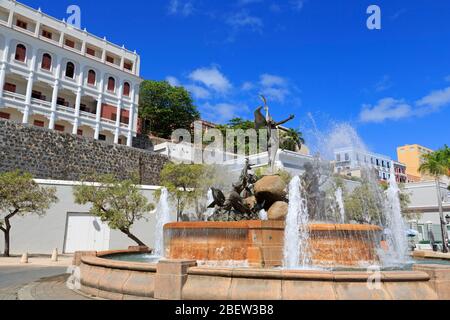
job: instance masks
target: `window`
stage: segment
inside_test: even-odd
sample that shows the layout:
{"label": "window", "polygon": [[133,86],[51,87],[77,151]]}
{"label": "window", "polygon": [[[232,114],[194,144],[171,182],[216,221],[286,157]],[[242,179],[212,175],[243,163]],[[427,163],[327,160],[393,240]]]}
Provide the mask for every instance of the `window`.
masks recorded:
{"label": "window", "polygon": [[88,84],[93,85],[97,84],[96,83],[96,74],[94,70],[89,70],[88,75],[88,81],[87,79]]}
{"label": "window", "polygon": [[387,168],[390,169],[391,165],[390,166],[390,162],[387,162]]}
{"label": "window", "polygon": [[41,68],[45,70],[51,70],[52,60],[52,58],[48,53],[44,54],[42,59]]}
{"label": "window", "polygon": [[114,64],[114,58],[110,56],[108,56],[107,55],[106,60],[108,63]]}
{"label": "window", "polygon": [[75,66],[72,62],[68,62],[66,66],[66,74],[65,72],[66,77],[73,79],[75,75]]}
{"label": "window", "polygon": [[69,107],[69,101],[65,101],[65,99],[61,97],[58,97],[57,100],[57,104],[63,106]]}
{"label": "window", "polygon": [[9,120],[10,118],[10,114],[2,112],[0,112],[0,119],[4,119]]}
{"label": "window", "polygon": [[117,114],[116,113],[112,113],[111,115],[111,119],[109,120],[116,121],[117,119]]}
{"label": "window", "polygon": [[376,159],[376,165],[379,166],[380,164],[380,163],[379,159]]}
{"label": "window", "polygon": [[88,55],[95,56],[96,54],[95,50],[91,48],[87,48],[86,51],[86,52]]}
{"label": "window", "polygon": [[48,31],[44,30],[42,32],[42,36],[49,39],[52,39],[52,33]]}
{"label": "window", "polygon": [[79,129],[77,131],[77,135],[79,136],[83,136],[83,130]]}
{"label": "window", "polygon": [[45,102],[46,98],[46,97],[42,95],[42,92],[34,90],[32,92],[32,98],[42,100],[44,100]]}
{"label": "window", "polygon": [[71,40],[67,39],[65,39],[65,45],[72,48],[75,48],[75,42]]}
{"label": "window", "polygon": [[113,92],[115,91],[115,79],[113,77],[109,77],[108,82],[107,90]]}
{"label": "window", "polygon": [[4,88],[5,91],[11,92],[15,93],[16,91],[16,85],[14,84],[9,83],[5,83]]}
{"label": "window", "polygon": [[26,21],[20,20],[18,19],[16,23],[17,26],[24,29],[27,29],[28,25],[28,23],[24,22]]}
{"label": "window", "polygon": [[43,127],[45,126],[44,121],[36,120],[34,120],[34,126],[39,127]]}
{"label": "window", "polygon": [[129,124],[129,117],[122,116],[121,119],[121,123],[124,124]]}
{"label": "window", "polygon": [[128,96],[129,98],[130,94],[130,84],[127,82],[125,82],[123,88],[123,94],[124,96]]}
{"label": "window", "polygon": [[350,157],[348,153],[346,153],[345,156],[345,161],[349,161],[350,159]]}
{"label": "window", "polygon": [[337,162],[340,162],[341,160],[341,155],[340,154],[336,154],[336,158]]}
{"label": "window", "polygon": [[21,62],[25,62],[26,58],[26,47],[24,45],[20,44],[18,44],[16,48],[15,59],[16,60]]}
{"label": "window", "polygon": [[61,125],[57,125],[56,123],[55,128],[55,130],[60,132],[64,132],[65,127]]}
{"label": "window", "polygon": [[102,134],[100,134],[98,140],[102,141],[106,141],[106,136]]}
{"label": "window", "polygon": [[126,62],[124,64],[124,69],[131,71],[132,71],[133,66],[132,63]]}

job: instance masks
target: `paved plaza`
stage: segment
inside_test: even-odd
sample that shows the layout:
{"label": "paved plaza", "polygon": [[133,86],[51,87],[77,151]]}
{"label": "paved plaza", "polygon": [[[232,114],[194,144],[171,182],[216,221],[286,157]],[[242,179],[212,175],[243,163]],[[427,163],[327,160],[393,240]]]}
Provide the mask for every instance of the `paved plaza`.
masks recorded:
{"label": "paved plaza", "polygon": [[28,264],[20,264],[20,257],[4,258],[0,258],[0,300],[86,300],[89,299],[67,288],[66,283],[68,277],[67,270],[72,261],[72,257],[61,257],[58,262],[52,262],[50,257],[42,256],[30,257]]}

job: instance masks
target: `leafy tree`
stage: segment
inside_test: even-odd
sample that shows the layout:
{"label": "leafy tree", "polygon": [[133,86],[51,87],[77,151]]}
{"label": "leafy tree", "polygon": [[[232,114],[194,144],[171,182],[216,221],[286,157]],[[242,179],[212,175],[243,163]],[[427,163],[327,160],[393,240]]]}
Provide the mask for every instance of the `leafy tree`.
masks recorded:
{"label": "leafy tree", "polygon": [[[241,118],[233,118],[225,125],[221,125],[217,126],[217,129],[221,131],[224,138],[224,144],[227,144],[226,143],[227,130],[242,130],[245,132],[248,130],[254,130],[255,128],[254,122],[249,120],[245,120]],[[242,147],[241,142],[237,139],[235,139],[234,144],[234,152],[237,153],[240,149]],[[246,139],[245,144],[245,151],[248,156],[249,153],[249,141],[250,140]],[[257,139],[259,136],[259,132],[257,132]],[[224,148],[228,146],[224,145]]]}
{"label": "leafy tree", "polygon": [[289,131],[287,132],[282,132],[280,135],[280,149],[285,150],[297,152],[299,150],[300,150],[302,145],[305,144],[305,138],[304,140],[303,135],[299,130],[293,129],[289,129]]}
{"label": "leafy tree", "polygon": [[378,224],[382,219],[383,206],[374,194],[373,190],[368,182],[363,182],[360,186],[355,189],[352,193],[345,195],[344,202],[346,215],[349,220],[353,220],[359,223],[364,224],[371,224],[373,223]]}
{"label": "leafy tree", "polygon": [[198,219],[201,220],[207,205],[202,205],[201,201],[207,193],[209,188],[214,184],[217,184],[217,175],[214,167],[200,164],[183,164],[167,163],[161,172],[161,183],[168,191],[172,199],[176,202],[177,210],[177,219],[180,221],[185,210],[192,204],[195,208],[196,214]]}
{"label": "leafy tree", "polygon": [[446,146],[445,148],[430,154],[425,155],[423,158],[424,162],[422,164],[419,168],[419,171],[422,173],[429,174],[435,178],[436,187],[438,202],[439,211],[441,222],[441,231],[443,240],[443,253],[449,253],[448,243],[448,239],[447,224],[444,215],[442,202],[442,198],[440,186],[440,177],[449,174],[449,168],[448,147]]}
{"label": "leafy tree", "polygon": [[27,173],[22,173],[17,171],[0,174],[0,218],[3,217],[0,221],[0,229],[4,234],[4,239],[5,243],[4,250],[4,256],[9,258],[10,252],[10,243],[11,219],[17,216],[25,216],[28,214],[36,214],[39,216],[43,216],[52,204],[58,201],[56,194],[56,189],[40,187],[33,179],[31,175]]}
{"label": "leafy tree", "polygon": [[130,231],[135,222],[145,218],[145,215],[154,209],[154,205],[148,202],[146,198],[142,194],[137,186],[136,181],[132,179],[121,181],[110,175],[103,175],[105,176],[95,177],[96,184],[84,182],[81,185],[74,187],[74,192],[75,202],[80,205],[93,204],[89,213],[99,218],[104,222],[108,223],[109,227],[114,230],[119,230],[132,240],[142,247],[146,245]]}
{"label": "leafy tree", "polygon": [[167,81],[152,81],[148,80],[141,83],[140,95],[139,116],[144,120],[145,126],[144,131],[154,133],[160,137],[168,139],[176,129],[182,129],[191,130],[192,123],[200,118],[200,114],[197,109],[190,94],[185,88],[171,86]]}

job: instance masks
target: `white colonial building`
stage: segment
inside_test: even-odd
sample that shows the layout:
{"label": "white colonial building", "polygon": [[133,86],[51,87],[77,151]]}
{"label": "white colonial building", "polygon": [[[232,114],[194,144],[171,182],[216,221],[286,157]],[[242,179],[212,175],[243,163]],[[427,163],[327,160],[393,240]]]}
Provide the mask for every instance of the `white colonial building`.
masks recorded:
{"label": "white colonial building", "polygon": [[0,0],[0,118],[19,122],[115,143],[132,145],[132,140],[138,130],[138,109],[139,87],[142,80],[139,76],[140,70],[140,59],[137,54],[72,26],[15,1],[7,0]]}

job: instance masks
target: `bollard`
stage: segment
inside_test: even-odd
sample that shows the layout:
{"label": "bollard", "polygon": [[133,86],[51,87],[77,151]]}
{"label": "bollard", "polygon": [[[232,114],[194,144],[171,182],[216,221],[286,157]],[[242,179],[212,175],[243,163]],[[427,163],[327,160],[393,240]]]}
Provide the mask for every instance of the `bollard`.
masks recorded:
{"label": "bollard", "polygon": [[57,262],[58,260],[58,249],[54,249],[52,253],[51,261],[53,262]]}
{"label": "bollard", "polygon": [[28,253],[24,253],[22,256],[21,260],[21,264],[28,264]]}

